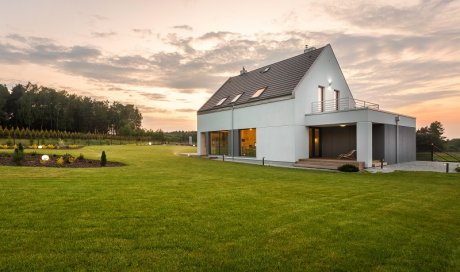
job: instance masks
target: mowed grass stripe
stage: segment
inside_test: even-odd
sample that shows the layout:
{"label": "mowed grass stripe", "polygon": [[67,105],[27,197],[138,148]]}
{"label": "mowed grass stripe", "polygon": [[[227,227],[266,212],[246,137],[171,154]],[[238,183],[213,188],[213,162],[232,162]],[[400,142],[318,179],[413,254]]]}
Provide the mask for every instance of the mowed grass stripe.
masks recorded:
{"label": "mowed grass stripe", "polygon": [[459,269],[460,199],[460,176],[455,174],[398,172],[389,174],[349,173],[336,173],[267,167],[176,156],[175,153],[194,151],[190,148],[177,146],[93,146],[70,152],[96,160],[105,149],[109,160],[120,161],[128,165],[120,168],[72,169],[0,167],[0,270],[224,270],[228,271],[273,270],[325,271],[329,270],[378,271],[454,271]]}

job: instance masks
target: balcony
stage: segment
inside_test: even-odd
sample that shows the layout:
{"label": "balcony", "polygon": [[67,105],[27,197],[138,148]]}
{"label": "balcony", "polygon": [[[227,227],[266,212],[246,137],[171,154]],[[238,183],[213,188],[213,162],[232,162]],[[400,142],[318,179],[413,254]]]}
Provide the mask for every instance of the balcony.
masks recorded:
{"label": "balcony", "polygon": [[373,103],[357,99],[349,98],[342,98],[338,100],[334,99],[330,100],[318,101],[312,103],[312,113],[332,112],[337,111],[341,111],[359,109],[373,109],[378,110],[380,105]]}

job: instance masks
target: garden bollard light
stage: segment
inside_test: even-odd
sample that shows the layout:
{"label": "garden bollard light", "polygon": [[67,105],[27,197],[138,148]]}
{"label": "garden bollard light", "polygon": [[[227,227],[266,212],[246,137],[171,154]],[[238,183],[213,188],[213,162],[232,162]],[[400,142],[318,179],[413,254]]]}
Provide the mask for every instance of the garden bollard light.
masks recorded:
{"label": "garden bollard light", "polygon": [[265,164],[264,160],[265,158],[264,156],[262,159],[262,163],[263,167]]}

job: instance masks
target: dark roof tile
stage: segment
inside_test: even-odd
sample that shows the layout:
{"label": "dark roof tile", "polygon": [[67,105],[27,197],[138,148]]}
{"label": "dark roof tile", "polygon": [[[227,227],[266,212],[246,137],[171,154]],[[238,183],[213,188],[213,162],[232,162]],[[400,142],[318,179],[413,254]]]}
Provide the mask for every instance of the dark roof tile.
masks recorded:
{"label": "dark roof tile", "polygon": [[[205,112],[211,110],[228,107],[232,105],[238,105],[292,94],[292,92],[320,54],[324,48],[323,47],[268,65],[267,65],[244,74],[229,78],[199,110],[198,113]],[[267,87],[266,89],[258,98],[251,98],[256,90]],[[223,97],[229,97],[222,105],[215,106]],[[244,94],[234,103],[231,102],[235,96],[242,93]],[[271,67],[267,72],[263,72],[267,67]]]}

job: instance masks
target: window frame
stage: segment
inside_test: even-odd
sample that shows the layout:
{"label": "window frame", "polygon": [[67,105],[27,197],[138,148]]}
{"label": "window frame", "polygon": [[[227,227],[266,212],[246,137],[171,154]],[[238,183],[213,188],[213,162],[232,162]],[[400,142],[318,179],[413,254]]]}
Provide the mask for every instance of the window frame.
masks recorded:
{"label": "window frame", "polygon": [[265,91],[268,88],[266,87],[262,87],[264,88],[257,89],[253,94],[251,97],[252,98],[257,98],[261,96]]}
{"label": "window frame", "polygon": [[241,94],[237,94],[231,101],[231,103],[234,103],[239,100],[244,93],[239,93]]}
{"label": "window frame", "polygon": [[225,97],[220,100],[219,101],[215,106],[219,106],[223,104],[228,98],[229,97]]}

